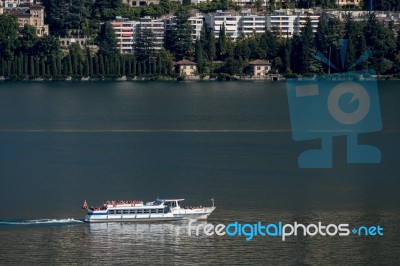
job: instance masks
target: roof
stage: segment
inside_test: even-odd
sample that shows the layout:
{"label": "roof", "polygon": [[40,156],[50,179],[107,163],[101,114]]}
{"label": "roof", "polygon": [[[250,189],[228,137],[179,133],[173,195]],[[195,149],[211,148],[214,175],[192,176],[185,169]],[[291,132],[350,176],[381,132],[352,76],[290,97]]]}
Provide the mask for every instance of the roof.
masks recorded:
{"label": "roof", "polygon": [[256,60],[251,61],[250,60],[249,65],[271,65],[270,61],[266,60],[256,59]]}
{"label": "roof", "polygon": [[157,198],[157,200],[162,201],[168,201],[166,202],[173,201],[182,201],[185,199],[181,199],[167,198]]}
{"label": "roof", "polygon": [[44,9],[44,6],[36,4],[32,5],[31,4],[30,9]]}
{"label": "roof", "polygon": [[177,62],[173,63],[176,65],[196,65],[196,63],[186,59],[182,59],[184,60],[181,60]]}

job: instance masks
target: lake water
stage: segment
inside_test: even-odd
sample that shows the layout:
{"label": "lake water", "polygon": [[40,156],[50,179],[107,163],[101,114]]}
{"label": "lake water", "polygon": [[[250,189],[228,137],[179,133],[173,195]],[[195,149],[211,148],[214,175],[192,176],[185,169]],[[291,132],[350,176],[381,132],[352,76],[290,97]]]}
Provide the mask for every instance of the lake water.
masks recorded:
{"label": "lake water", "polygon": [[[360,135],[360,142],[380,147],[383,161],[379,164],[346,164],[346,138],[334,138],[333,169],[300,169],[297,164],[298,153],[320,145],[318,140],[296,142],[292,140],[285,82],[84,82],[0,83],[0,264],[112,264],[266,264],[400,264],[400,192],[400,130],[400,81],[387,81],[378,83],[383,125],[383,131]],[[187,236],[188,224],[184,222],[162,223],[133,223],[83,224],[82,220],[85,214],[80,208],[85,198],[91,206],[113,199],[138,199],[152,202],[157,196],[186,198],[186,205],[211,205],[210,198],[214,197],[217,208],[207,221],[213,224],[238,222],[247,223],[291,223],[295,222],[333,224],[347,223],[351,226],[378,225],[384,228],[384,236],[311,237],[305,236],[289,237],[284,242],[278,237],[258,236],[249,241],[243,236]]]}

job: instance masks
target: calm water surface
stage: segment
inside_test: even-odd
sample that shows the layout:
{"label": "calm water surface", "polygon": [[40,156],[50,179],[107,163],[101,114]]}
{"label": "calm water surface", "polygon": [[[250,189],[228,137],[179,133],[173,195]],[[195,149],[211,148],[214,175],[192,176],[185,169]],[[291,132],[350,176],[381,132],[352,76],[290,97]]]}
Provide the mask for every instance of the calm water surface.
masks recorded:
{"label": "calm water surface", "polygon": [[[6,265],[37,264],[158,264],[334,264],[399,264],[400,181],[399,146],[400,82],[379,82],[382,117],[384,128],[381,132],[360,135],[360,142],[375,145],[382,151],[382,164],[350,165],[346,163],[346,140],[341,137],[334,139],[334,167],[330,169],[298,169],[297,156],[301,151],[321,145],[318,141],[293,142],[284,83],[244,82],[220,82],[86,83],[55,82],[47,83],[0,83],[0,261]],[[273,237],[256,237],[249,242],[243,237],[213,236],[188,236],[186,222],[140,224],[118,223],[88,225],[80,222],[84,215],[80,208],[84,198],[93,206],[110,199],[140,199],[146,201],[154,200],[157,196],[186,198],[186,205],[210,204],[209,198],[215,197],[217,209],[207,221],[214,224],[238,221],[252,223],[300,222],[307,223],[348,223],[354,226],[380,224],[384,229],[384,237],[290,237],[285,242]]]}

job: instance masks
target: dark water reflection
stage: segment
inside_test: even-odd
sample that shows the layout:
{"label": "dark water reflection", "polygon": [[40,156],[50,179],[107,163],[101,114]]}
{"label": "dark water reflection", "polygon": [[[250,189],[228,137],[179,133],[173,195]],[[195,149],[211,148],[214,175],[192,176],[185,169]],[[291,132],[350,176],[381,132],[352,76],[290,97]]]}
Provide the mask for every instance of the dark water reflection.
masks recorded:
{"label": "dark water reflection", "polygon": [[[340,137],[334,140],[334,167],[330,169],[298,169],[297,156],[301,151],[318,146],[320,141],[294,142],[291,137],[289,116],[284,83],[220,82],[174,83],[0,83],[0,264],[10,265],[75,264],[93,265],[126,264],[227,264],[341,265],[354,264],[399,264],[400,183],[399,146],[400,82],[382,82],[380,86],[383,132],[360,135],[360,142],[375,145],[382,151],[382,163],[374,165],[347,165],[346,160],[346,140]],[[247,242],[243,237],[213,236],[188,237],[186,223],[147,224],[112,223],[91,225],[68,221],[68,218],[81,219],[85,214],[79,209],[84,198],[93,206],[109,199],[138,199],[150,201],[157,197],[185,197],[187,205],[208,205],[210,197],[215,197],[217,208],[208,221],[214,224],[238,221],[245,223],[267,222],[348,223],[352,226],[381,225],[384,229],[384,237],[293,237],[284,242],[277,238],[259,237]],[[42,222],[38,225],[25,223],[36,219]]]}

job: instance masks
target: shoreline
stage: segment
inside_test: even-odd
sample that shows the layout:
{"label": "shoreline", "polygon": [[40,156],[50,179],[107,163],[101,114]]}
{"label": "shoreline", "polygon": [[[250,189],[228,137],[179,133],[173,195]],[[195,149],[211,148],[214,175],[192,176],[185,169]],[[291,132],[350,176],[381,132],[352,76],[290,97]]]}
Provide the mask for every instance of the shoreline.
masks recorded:
{"label": "shoreline", "polygon": [[[205,77],[207,78],[193,77],[184,77],[186,78],[179,77],[175,78],[169,77],[140,77],[130,78],[126,77],[116,78],[95,78],[83,77],[79,79],[70,77],[53,79],[51,78],[37,78],[33,79],[29,78],[6,78],[0,75],[0,82],[161,82],[190,82],[225,81],[242,81],[275,82],[284,81],[291,78],[286,78],[281,76],[277,79],[266,78],[262,78],[244,77],[234,76],[227,78],[213,78]],[[377,81],[399,81],[400,78],[391,76],[379,76],[379,74],[376,78]],[[319,80],[315,78],[301,77],[297,77],[301,80],[302,78],[304,81],[311,80]],[[329,81],[342,81],[342,79],[338,79],[334,80],[332,79]],[[348,80],[354,80],[353,78]]]}
{"label": "shoreline", "polygon": [[79,79],[70,77],[53,79],[51,78],[33,78],[35,79],[27,78],[7,78],[0,76],[0,82],[56,82],[60,81],[65,82],[98,82],[102,81],[113,82],[140,82],[163,81],[176,81],[180,82],[203,81],[264,81],[282,81],[286,79],[283,76],[278,79],[274,80],[270,78],[262,78],[240,77],[234,76],[227,78],[213,78],[205,77],[207,78],[193,77],[178,77],[174,78],[170,77],[141,77],[129,78],[125,77],[117,78],[95,78],[83,77]]}

